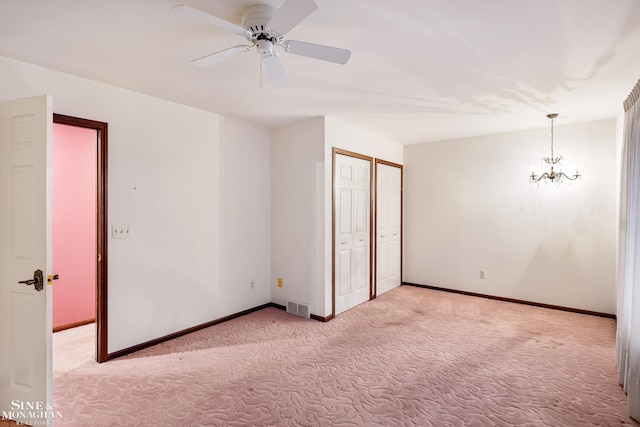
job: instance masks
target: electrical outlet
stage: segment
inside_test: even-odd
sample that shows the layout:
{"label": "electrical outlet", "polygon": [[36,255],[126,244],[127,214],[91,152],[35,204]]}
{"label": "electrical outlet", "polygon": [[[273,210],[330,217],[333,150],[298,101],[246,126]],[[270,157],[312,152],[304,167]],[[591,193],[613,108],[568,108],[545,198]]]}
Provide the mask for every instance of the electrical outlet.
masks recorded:
{"label": "electrical outlet", "polygon": [[480,270],[480,279],[486,279],[486,271],[484,270]]}
{"label": "electrical outlet", "polygon": [[250,284],[250,289],[253,290],[255,289],[255,285],[254,281],[251,281]]}
{"label": "electrical outlet", "polygon": [[283,286],[283,280],[282,278],[278,278],[277,286],[280,288],[284,287]]}

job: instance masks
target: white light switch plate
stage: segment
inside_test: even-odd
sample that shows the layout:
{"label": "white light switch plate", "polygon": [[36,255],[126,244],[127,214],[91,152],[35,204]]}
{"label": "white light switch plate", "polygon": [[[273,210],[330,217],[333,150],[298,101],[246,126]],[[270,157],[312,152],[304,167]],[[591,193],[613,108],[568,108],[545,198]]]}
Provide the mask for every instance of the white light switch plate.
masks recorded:
{"label": "white light switch plate", "polygon": [[130,225],[112,225],[112,239],[114,239],[131,238],[132,230],[132,226]]}

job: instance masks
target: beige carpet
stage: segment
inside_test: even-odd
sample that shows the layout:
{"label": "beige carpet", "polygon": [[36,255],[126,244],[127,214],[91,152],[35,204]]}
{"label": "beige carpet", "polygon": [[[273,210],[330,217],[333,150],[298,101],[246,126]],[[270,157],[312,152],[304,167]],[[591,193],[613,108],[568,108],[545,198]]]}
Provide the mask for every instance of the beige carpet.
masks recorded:
{"label": "beige carpet", "polygon": [[586,426],[638,425],[626,416],[626,396],[618,385],[614,357],[615,322],[608,319],[404,286],[340,315],[327,323],[299,318],[271,307],[104,364],[88,362],[59,377],[54,383],[54,405],[64,416],[55,424],[61,426],[375,426]]}
{"label": "beige carpet", "polygon": [[95,360],[96,334],[95,327],[95,323],[85,325],[53,333],[52,341],[53,367],[53,376],[54,380],[68,372],[84,364]]}

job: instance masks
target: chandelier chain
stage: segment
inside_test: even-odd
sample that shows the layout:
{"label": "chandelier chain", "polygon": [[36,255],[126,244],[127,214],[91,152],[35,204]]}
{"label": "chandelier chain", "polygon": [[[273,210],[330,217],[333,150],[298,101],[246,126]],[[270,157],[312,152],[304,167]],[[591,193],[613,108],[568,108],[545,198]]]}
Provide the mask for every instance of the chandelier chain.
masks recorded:
{"label": "chandelier chain", "polygon": [[554,157],[554,120],[552,117],[551,122],[551,159],[553,163]]}

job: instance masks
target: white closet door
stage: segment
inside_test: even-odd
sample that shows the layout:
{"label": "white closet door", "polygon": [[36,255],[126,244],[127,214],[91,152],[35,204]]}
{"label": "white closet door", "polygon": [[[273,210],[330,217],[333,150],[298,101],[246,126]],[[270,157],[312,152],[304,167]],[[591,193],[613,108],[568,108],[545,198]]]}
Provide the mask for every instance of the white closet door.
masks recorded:
{"label": "white closet door", "polygon": [[353,157],[336,154],[334,183],[335,193],[334,207],[335,216],[335,315],[370,299],[370,293],[370,165],[369,161]]}
{"label": "white closet door", "polygon": [[379,295],[401,285],[401,200],[402,168],[379,163],[377,167],[377,189],[376,198],[377,202],[376,209],[377,226],[376,235],[377,240],[376,255],[376,295]]}

